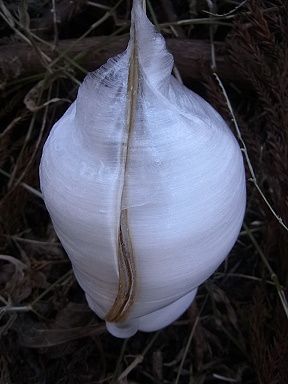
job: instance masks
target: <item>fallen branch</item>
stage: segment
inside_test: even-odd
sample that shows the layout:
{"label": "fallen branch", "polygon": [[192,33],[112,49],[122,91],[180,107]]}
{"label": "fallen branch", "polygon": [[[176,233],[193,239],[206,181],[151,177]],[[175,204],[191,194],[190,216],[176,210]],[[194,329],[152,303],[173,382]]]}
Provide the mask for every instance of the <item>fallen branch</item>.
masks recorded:
{"label": "fallen branch", "polygon": [[[65,60],[65,57],[74,60],[84,68],[90,71],[95,69],[106,62],[109,58],[123,51],[127,47],[128,36],[120,36],[118,37],[91,37],[80,40],[63,40],[58,42],[57,49],[58,53],[52,50],[53,44],[39,44],[41,51],[53,59],[65,52],[61,60]],[[210,71],[210,65],[211,61],[210,52],[210,45],[209,41],[197,40],[175,39],[167,39],[167,46],[170,52],[174,55],[175,63],[180,72],[183,79],[187,81],[203,79],[205,74]],[[2,82],[22,76],[40,73],[46,71],[39,55],[32,47],[24,43],[13,43],[0,46],[0,77]],[[218,73],[224,81],[243,81],[235,72],[229,60],[223,43],[215,43]],[[56,60],[58,65],[64,62]]]}

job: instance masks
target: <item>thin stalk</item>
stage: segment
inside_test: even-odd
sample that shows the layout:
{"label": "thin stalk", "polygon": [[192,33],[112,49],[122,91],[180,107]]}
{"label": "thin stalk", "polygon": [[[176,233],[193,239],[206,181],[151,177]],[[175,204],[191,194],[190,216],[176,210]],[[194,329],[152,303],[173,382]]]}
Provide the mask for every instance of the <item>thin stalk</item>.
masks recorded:
{"label": "thin stalk", "polygon": [[132,25],[130,42],[131,46],[131,54],[130,58],[127,91],[126,127],[123,140],[124,144],[122,150],[122,175],[119,188],[120,194],[119,208],[120,214],[117,237],[118,245],[117,258],[118,256],[118,272],[119,276],[118,283],[118,291],[114,303],[106,315],[105,320],[111,322],[119,322],[125,319],[130,309],[134,303],[136,288],[136,270],[132,240],[130,235],[129,220],[129,213],[127,208],[123,209],[123,202],[125,198],[124,193],[126,189],[127,179],[127,170],[129,162],[130,146],[131,137],[133,133],[136,117],[138,97],[139,77],[139,73],[138,56],[136,40],[137,39],[135,25]]}

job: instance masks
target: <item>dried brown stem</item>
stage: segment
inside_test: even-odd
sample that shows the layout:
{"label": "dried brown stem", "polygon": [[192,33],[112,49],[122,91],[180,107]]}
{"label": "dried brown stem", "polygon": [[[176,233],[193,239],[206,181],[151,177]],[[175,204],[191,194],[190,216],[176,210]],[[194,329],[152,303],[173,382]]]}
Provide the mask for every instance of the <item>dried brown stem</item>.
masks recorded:
{"label": "dried brown stem", "polygon": [[134,302],[136,286],[136,271],[132,241],[130,235],[128,209],[123,209],[123,199],[125,199],[124,193],[127,180],[127,168],[129,160],[130,141],[136,118],[138,96],[139,76],[139,71],[135,31],[135,27],[133,27],[131,39],[130,41],[133,45],[131,52],[128,81],[127,96],[126,127],[122,157],[123,159],[123,181],[121,195],[120,218],[118,240],[118,265],[119,273],[118,292],[112,307],[106,316],[106,321],[114,322],[118,322],[124,319],[128,313]]}

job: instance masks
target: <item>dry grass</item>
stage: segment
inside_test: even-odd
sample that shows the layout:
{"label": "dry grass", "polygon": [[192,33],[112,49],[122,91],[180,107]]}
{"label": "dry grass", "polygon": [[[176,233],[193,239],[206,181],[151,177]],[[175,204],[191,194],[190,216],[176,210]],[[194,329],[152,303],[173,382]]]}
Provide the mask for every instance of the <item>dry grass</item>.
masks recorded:
{"label": "dry grass", "polygon": [[[98,56],[112,38],[128,32],[130,1],[78,0],[71,3],[65,0],[39,1],[0,1],[0,45],[11,47],[22,41],[34,49],[42,67],[31,67],[31,73],[25,72],[16,52],[14,63],[0,65],[1,104],[0,161],[1,197],[0,278],[0,384],[145,383],[200,383],[288,384],[287,306],[288,238],[286,227],[288,222],[287,196],[288,186],[288,75],[288,8],[286,0],[216,1],[147,1],[149,15],[167,37],[211,41],[211,71],[204,69],[205,85],[202,78],[190,85],[208,99],[231,122],[231,112],[235,123],[230,125],[239,139],[247,161],[248,200],[245,224],[238,241],[229,258],[213,276],[200,288],[196,301],[182,317],[169,327],[155,334],[140,333],[126,341],[115,339],[106,332],[102,322],[89,309],[72,273],[70,264],[54,232],[39,191],[38,166],[42,146],[52,126],[71,102],[86,71],[81,64],[82,54],[71,58],[69,51],[74,47],[59,50],[62,39],[73,38],[74,43],[83,41],[88,36],[106,36],[98,49]],[[226,42],[230,61],[234,63],[235,77],[224,83],[212,73],[217,71],[217,53],[213,49],[217,41]],[[175,74],[181,78],[181,72],[175,67]]]}

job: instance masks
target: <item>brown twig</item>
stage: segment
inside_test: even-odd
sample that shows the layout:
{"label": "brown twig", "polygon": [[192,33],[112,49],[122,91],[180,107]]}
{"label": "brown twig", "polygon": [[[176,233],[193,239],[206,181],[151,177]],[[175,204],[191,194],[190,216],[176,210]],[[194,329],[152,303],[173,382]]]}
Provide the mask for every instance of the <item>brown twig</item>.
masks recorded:
{"label": "brown twig", "polygon": [[[179,19],[175,12],[174,6],[172,2],[173,1],[161,0],[160,1],[161,5],[166,17],[169,22],[174,22],[179,20]],[[184,38],[185,38],[185,34],[183,28],[180,26],[175,25],[174,29],[177,35],[177,37]]]}

